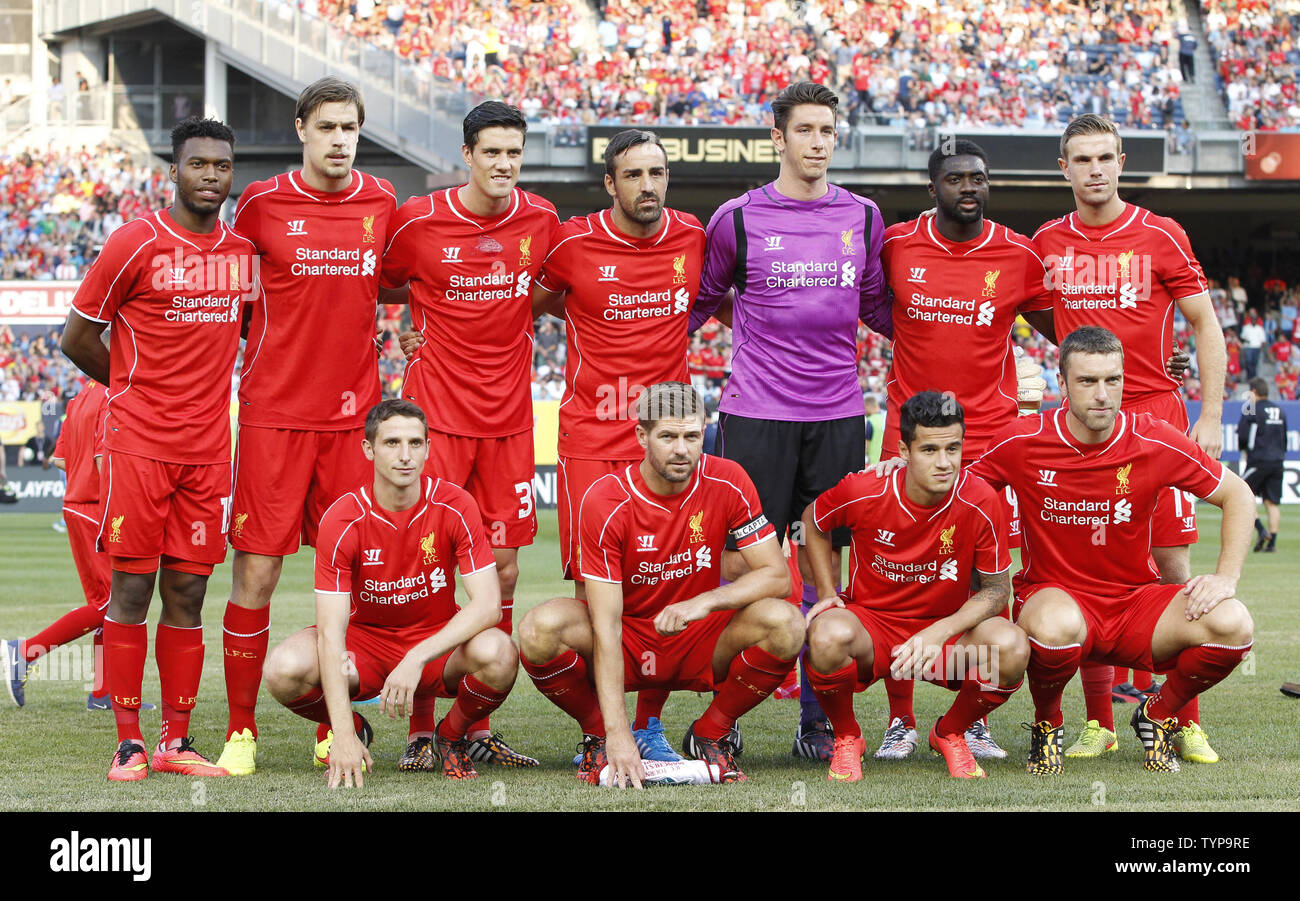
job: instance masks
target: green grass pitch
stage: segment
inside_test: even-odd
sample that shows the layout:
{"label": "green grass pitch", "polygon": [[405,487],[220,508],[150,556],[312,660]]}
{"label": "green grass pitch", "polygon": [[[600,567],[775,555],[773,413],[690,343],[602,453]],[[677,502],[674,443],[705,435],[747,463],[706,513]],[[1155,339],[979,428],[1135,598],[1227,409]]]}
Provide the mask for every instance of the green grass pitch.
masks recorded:
{"label": "green grass pitch", "polygon": [[[201,781],[159,774],[141,783],[112,785],[104,779],[116,739],[111,713],[85,711],[86,677],[78,664],[89,637],[75,644],[76,653],[50,659],[27,686],[27,707],[16,710],[0,692],[0,731],[5,777],[0,780],[0,809],[33,811],[504,810],[520,811],[643,810],[697,811],[898,810],[1300,810],[1297,732],[1300,704],[1277,691],[1281,681],[1300,681],[1300,512],[1287,508],[1277,554],[1251,554],[1239,590],[1256,623],[1254,655],[1201,701],[1204,724],[1223,761],[1210,767],[1186,764],[1178,775],[1162,776],[1143,772],[1138,744],[1127,724],[1131,706],[1116,709],[1120,751],[1101,761],[1069,761],[1061,779],[1034,779],[1024,772],[1031,704],[1024,688],[991,718],[994,735],[1010,753],[1008,760],[986,762],[989,779],[973,783],[949,779],[941,761],[924,747],[908,762],[864,762],[864,781],[853,785],[828,784],[825,765],[790,757],[798,702],[767,700],[743,719],[745,784],[626,793],[577,784],[570,761],[580,736],[576,725],[539,695],[524,673],[492,723],[515,748],[539,758],[543,766],[529,771],[483,767],[477,780],[456,784],[436,775],[400,775],[395,765],[405,746],[406,724],[380,718],[375,705],[360,708],[375,726],[375,771],[362,789],[330,791],[311,762],[314,729],[261,692],[258,772],[252,777]],[[52,514],[0,514],[0,637],[28,636],[83,601],[65,537],[51,531]],[[199,749],[214,759],[221,750],[225,720],[220,624],[230,585],[228,562],[210,580],[205,628],[207,651],[203,683],[192,729]],[[534,605],[566,589],[558,574],[555,514],[543,510],[538,541],[521,552],[516,622]],[[310,550],[288,559],[272,608],[272,645],[313,620]],[[706,705],[706,697],[680,692],[673,695],[663,716],[673,742]],[[1202,542],[1193,551],[1193,573],[1211,571],[1218,549],[1218,510],[1201,505]],[[875,686],[856,700],[870,753],[886,719],[883,688]],[[915,692],[918,722],[928,724],[945,710],[952,696],[940,687],[922,686]],[[1066,693],[1067,744],[1073,741],[1084,714],[1077,679]],[[157,701],[159,688],[151,653],[145,672],[144,698]],[[146,738],[157,733],[158,712],[142,715]],[[156,622],[159,604],[155,598],[149,622]]]}

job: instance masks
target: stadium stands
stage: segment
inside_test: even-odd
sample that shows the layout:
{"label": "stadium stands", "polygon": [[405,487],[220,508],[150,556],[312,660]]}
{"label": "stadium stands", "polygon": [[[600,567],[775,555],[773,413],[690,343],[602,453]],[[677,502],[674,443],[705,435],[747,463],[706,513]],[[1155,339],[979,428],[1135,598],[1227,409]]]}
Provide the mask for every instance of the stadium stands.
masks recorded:
{"label": "stadium stands", "polygon": [[1295,44],[1300,34],[1300,1],[1270,2],[1263,0],[1202,0],[1203,21],[1207,38],[1215,55],[1218,83],[1234,125],[1241,130],[1280,131],[1300,131],[1300,100],[1297,96],[1297,78],[1300,74],[1300,51]]}

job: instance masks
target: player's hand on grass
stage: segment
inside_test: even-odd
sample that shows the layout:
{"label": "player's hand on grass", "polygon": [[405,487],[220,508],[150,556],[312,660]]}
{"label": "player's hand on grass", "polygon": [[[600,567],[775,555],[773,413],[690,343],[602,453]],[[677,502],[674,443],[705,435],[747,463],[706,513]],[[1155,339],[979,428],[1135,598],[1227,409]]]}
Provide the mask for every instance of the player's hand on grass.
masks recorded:
{"label": "player's hand on grass", "polygon": [[343,785],[350,787],[362,787],[364,783],[363,774],[373,768],[373,762],[368,750],[356,735],[350,731],[341,736],[336,734],[330,746],[328,776],[328,785],[331,790]]}
{"label": "player's hand on grass", "polygon": [[1222,449],[1222,427],[1220,423],[1199,419],[1192,425],[1188,436],[1210,456],[1215,459],[1219,459]]}
{"label": "player's hand on grass", "polygon": [[610,784],[620,788],[630,786],[641,790],[645,778],[640,755],[629,731],[618,733],[611,732],[606,739],[606,754],[610,772]]}
{"label": "player's hand on grass", "polygon": [[1188,596],[1185,612],[1186,619],[1193,622],[1208,613],[1225,600],[1235,597],[1237,584],[1236,580],[1217,574],[1197,575],[1187,582],[1184,589]]}
{"label": "player's hand on grass", "polygon": [[810,624],[812,620],[826,610],[834,608],[845,608],[845,602],[837,595],[832,597],[821,599],[814,605],[809,610],[805,618],[805,623]]}
{"label": "player's hand on grass", "polygon": [[401,333],[398,339],[399,345],[406,360],[410,360],[413,356],[418,348],[425,342],[423,336],[418,330],[409,330]]}
{"label": "player's hand on grass", "polygon": [[900,457],[896,457],[878,462],[867,467],[865,471],[870,473],[878,477],[883,477],[887,476],[891,473],[906,466],[906,462]]}
{"label": "player's hand on grass", "polygon": [[412,660],[409,656],[403,658],[389,675],[379,695],[381,714],[386,713],[392,718],[410,715],[413,711],[414,696],[422,675],[423,667],[418,661]]}
{"label": "player's hand on grass", "polygon": [[922,630],[893,649],[890,670],[891,677],[898,679],[921,679],[940,655],[946,641],[950,637],[942,626],[937,623]]}
{"label": "player's hand on grass", "polygon": [[674,635],[683,631],[689,623],[702,619],[708,614],[708,610],[698,597],[689,600],[668,605],[656,616],[654,623],[656,630],[662,635]]}

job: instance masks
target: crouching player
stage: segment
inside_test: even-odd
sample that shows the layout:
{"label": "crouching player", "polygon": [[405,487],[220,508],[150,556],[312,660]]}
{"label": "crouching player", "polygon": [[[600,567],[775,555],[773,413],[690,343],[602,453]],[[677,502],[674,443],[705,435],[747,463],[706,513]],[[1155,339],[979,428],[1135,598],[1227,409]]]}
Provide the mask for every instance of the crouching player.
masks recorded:
{"label": "crouching player", "polygon": [[[659,382],[640,395],[635,435],[644,452],[642,461],[597,479],[582,500],[579,516],[579,570],[586,583],[587,601],[557,597],[529,611],[519,629],[523,665],[543,695],[579,722],[584,734],[578,779],[595,784],[607,761],[613,784],[640,787],[645,773],[625,712],[624,692],[650,689],[718,692],[686,734],[685,753],[720,768],[723,782],[744,781],[728,734],[737,719],[772,693],[792,669],[805,635],[798,608],[782,599],[791,592],[789,569],[750,479],[738,463],[702,454],[705,408],[692,387],[680,382]],[[734,582],[720,587],[720,563],[728,534],[734,536],[750,571]]]}
{"label": "crouching player", "polygon": [[[1106,329],[1085,325],[1071,332],[1060,346],[1061,383],[1068,407],[1021,419],[993,439],[988,450],[970,469],[998,489],[1010,484],[1019,499],[1023,528],[1024,566],[1016,577],[1013,613],[1031,642],[1028,678],[1035,708],[1028,771],[1042,776],[1062,773],[1062,689],[1085,661],[1169,674],[1161,690],[1138,705],[1131,722],[1144,748],[1145,769],[1171,773],[1179,768],[1171,740],[1178,727],[1178,712],[1190,701],[1225,678],[1251,650],[1254,628],[1249,612],[1235,595],[1255,516],[1252,490],[1178,429],[1152,416],[1120,411],[1124,382],[1124,352],[1118,338]],[[1151,554],[1151,522],[1157,499],[1170,485],[1193,493],[1222,509],[1221,546],[1216,573],[1193,577],[1186,585],[1162,584]]]}
{"label": "crouching player", "polygon": [[[502,614],[494,557],[476,506],[464,489],[422,475],[427,453],[427,424],[421,409],[406,400],[386,400],[372,408],[366,419],[363,452],[374,464],[374,482],[338,499],[322,516],[317,547],[315,583],[317,622],[287,639],[267,658],[266,678],[273,696],[295,713],[318,723],[317,761],[329,765],[329,787],[363,785],[362,772],[373,764],[367,749],[370,725],[350,709],[349,699],[380,698],[380,710],[391,717],[409,715],[417,698],[432,695],[457,699],[433,733],[414,735],[399,769],[432,771],[435,747],[444,776],[458,780],[476,777],[465,737],[468,727],[501,705],[513,685],[519,660],[513,642],[495,627]],[[458,567],[469,601],[462,610],[456,605],[454,573]]]}
{"label": "crouching player", "polygon": [[[943,757],[953,778],[984,778],[964,736],[970,726],[1006,701],[1021,683],[1030,650],[1024,633],[1000,615],[1010,596],[1008,571],[1011,564],[999,496],[987,483],[961,470],[964,418],[962,406],[950,397],[928,390],[913,396],[901,405],[899,453],[907,465],[881,476],[869,471],[850,474],[808,506],[803,514],[806,548],[818,588],[819,602],[808,612],[808,678],[834,728],[835,740],[828,780],[860,781],[864,741],[853,711],[853,695],[881,678],[924,679],[958,691],[952,707],[930,728],[929,745]],[[851,528],[851,585],[847,595],[836,595],[829,532],[838,527]],[[977,575],[979,589],[971,594],[972,576]]]}

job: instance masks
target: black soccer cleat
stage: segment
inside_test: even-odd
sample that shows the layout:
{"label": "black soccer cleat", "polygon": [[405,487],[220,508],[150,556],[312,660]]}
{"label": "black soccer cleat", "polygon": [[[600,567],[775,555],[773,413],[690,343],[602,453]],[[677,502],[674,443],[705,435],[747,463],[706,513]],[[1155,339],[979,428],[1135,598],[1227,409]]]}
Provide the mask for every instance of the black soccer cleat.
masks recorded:
{"label": "black soccer cleat", "polygon": [[1144,767],[1147,771],[1168,773],[1181,771],[1177,755],[1171,739],[1178,728],[1178,721],[1176,717],[1170,717],[1160,721],[1151,720],[1145,713],[1152,699],[1147,699],[1135,710],[1131,720],[1131,725],[1144,748]]}
{"label": "black soccer cleat", "polygon": [[729,736],[715,741],[697,736],[694,730],[696,723],[692,722],[683,739],[682,748],[687,757],[717,766],[720,776],[719,781],[723,783],[744,782],[748,779],[735,763],[734,747]]}
{"label": "black soccer cleat", "polygon": [[1031,732],[1031,746],[1027,762],[1027,772],[1032,775],[1058,776],[1063,774],[1063,725],[1053,728],[1047,720],[1032,724],[1021,724]]}

